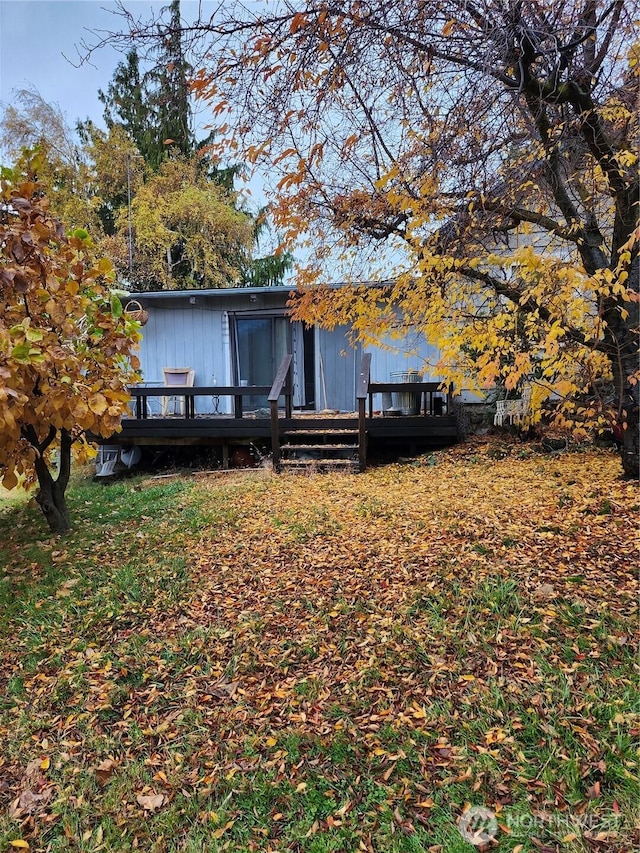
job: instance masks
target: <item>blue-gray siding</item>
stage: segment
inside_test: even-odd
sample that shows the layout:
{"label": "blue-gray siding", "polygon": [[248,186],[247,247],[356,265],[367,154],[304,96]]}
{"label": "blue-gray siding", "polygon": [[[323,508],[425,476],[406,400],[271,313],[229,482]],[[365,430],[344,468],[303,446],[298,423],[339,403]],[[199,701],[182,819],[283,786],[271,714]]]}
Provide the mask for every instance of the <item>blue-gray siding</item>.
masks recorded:
{"label": "blue-gray siding", "polygon": [[[188,367],[195,370],[194,385],[212,385],[214,376],[218,385],[231,384],[228,333],[224,312],[195,306],[176,307],[175,304],[163,306],[155,302],[147,324],[143,329],[143,338],[140,351],[143,380],[148,383],[163,385],[163,367]],[[213,411],[213,403],[207,398],[196,398],[196,412],[206,413]],[[221,401],[220,412],[230,412],[231,400]]]}
{"label": "blue-gray siding", "polygon": [[[146,383],[163,385],[162,367],[189,367],[195,371],[195,385],[212,385],[214,378],[218,385],[233,384],[232,361],[228,316],[225,310],[215,308],[213,299],[205,299],[193,304],[173,292],[165,299],[157,298],[152,301],[147,325],[142,329],[143,337],[140,350],[143,378]],[[333,330],[315,329],[315,398],[317,410],[328,409],[353,412],[356,407],[355,395],[362,351],[360,346],[352,347],[348,338],[348,327],[342,326]],[[366,350],[372,354],[371,377],[373,381],[390,381],[391,373],[413,369],[422,372],[425,380],[435,381],[440,378],[435,370],[439,354],[420,334],[411,333],[401,340],[386,339],[382,347],[367,346]],[[207,398],[196,398],[196,412],[203,414],[213,411],[213,401]],[[251,304],[248,297],[240,292],[236,300],[243,310],[243,316],[248,316]],[[284,307],[284,296],[280,297],[281,307],[275,299],[273,305],[260,306],[263,312]],[[219,412],[231,412],[232,400],[220,400]],[[382,402],[378,396],[373,403],[378,410]],[[301,346],[302,334],[292,337]],[[161,404],[151,402],[152,411]],[[236,307],[228,299],[231,312]]]}

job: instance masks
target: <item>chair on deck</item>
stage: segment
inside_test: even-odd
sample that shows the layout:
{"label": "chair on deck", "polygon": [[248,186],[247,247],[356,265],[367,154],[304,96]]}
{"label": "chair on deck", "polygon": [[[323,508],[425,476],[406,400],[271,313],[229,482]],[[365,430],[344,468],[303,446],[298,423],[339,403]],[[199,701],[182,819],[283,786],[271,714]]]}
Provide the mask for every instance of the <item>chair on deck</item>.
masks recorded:
{"label": "chair on deck", "polygon": [[[166,367],[162,369],[164,384],[167,387],[193,387],[195,375],[195,371],[189,367],[181,368]],[[175,396],[163,397],[162,402],[162,414],[164,418],[172,414],[184,415],[184,398],[176,394]]]}

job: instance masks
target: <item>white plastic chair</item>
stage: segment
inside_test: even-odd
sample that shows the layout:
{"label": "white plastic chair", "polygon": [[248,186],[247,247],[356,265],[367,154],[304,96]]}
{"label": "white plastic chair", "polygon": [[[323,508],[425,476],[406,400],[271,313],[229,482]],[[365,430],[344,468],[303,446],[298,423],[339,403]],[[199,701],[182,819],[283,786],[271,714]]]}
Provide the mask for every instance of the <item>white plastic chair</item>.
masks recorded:
{"label": "white plastic chair", "polygon": [[532,390],[530,386],[526,386],[523,390],[522,397],[516,400],[501,400],[496,402],[496,413],[494,417],[494,426],[503,426],[507,424],[516,425],[523,423],[529,413],[531,401]]}
{"label": "white plastic chair", "polygon": [[[194,384],[195,372],[192,368],[176,368],[166,367],[162,369],[163,373],[164,387],[193,387]],[[166,417],[172,414],[184,415],[184,398],[178,395],[163,397],[162,402],[162,416]]]}

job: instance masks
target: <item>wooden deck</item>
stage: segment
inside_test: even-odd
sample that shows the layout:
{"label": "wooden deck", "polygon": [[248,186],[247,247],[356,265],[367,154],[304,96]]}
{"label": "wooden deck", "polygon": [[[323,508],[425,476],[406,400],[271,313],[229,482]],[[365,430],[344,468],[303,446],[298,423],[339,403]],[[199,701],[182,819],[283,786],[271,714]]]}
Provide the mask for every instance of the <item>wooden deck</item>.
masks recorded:
{"label": "wooden deck", "polygon": [[[168,418],[152,417],[147,419],[125,418],[122,422],[122,431],[110,437],[108,442],[123,444],[219,444],[224,441],[232,442],[271,438],[271,422],[269,418],[211,416],[199,416],[187,418],[173,416]],[[374,440],[397,439],[428,439],[450,443],[457,438],[456,421],[454,417],[445,414],[440,416],[408,416],[384,417],[377,415],[365,418],[365,427],[370,438]],[[279,423],[281,436],[286,439],[293,433],[308,430],[332,432],[339,430],[350,432],[358,431],[358,418],[355,413],[317,416],[302,414],[289,418],[281,417]]]}
{"label": "wooden deck", "polygon": [[[456,442],[458,434],[450,395],[441,393],[438,383],[372,383],[369,378],[370,356],[364,354],[356,398],[357,410],[352,413],[313,413],[292,411],[291,355],[285,357],[271,386],[132,387],[132,416],[123,419],[121,432],[97,440],[113,444],[145,446],[163,445],[220,446],[223,450],[223,462],[228,461],[230,446],[259,441],[271,451],[275,469],[301,461],[295,449],[307,452],[328,449],[328,459],[334,458],[337,444],[361,471],[366,467],[368,454],[396,449],[405,453],[428,447],[441,447]],[[374,396],[387,393],[402,394],[420,414],[374,411]],[[206,413],[198,414],[196,402],[199,398],[215,409],[231,408],[232,414]],[[180,414],[158,414],[159,401],[170,397]],[[266,398],[269,406],[245,413],[247,398]],[[157,400],[155,413],[150,404],[151,398]],[[220,401],[232,400],[228,407]]]}

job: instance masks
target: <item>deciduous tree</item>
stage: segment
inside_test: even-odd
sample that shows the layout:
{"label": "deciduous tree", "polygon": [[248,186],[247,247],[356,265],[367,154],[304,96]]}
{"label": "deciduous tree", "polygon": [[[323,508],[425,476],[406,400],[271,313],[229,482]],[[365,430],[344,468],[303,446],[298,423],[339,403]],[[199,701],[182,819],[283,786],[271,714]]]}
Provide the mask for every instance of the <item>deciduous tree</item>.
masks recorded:
{"label": "deciduous tree", "polygon": [[35,87],[31,86],[12,92],[12,102],[3,106],[0,121],[0,144],[6,156],[6,162],[17,162],[24,151],[38,149],[42,156],[38,157],[38,180],[47,193],[52,212],[70,227],[83,227],[95,234],[100,224],[97,209],[95,181],[88,152],[58,105],[45,100]]}
{"label": "deciduous tree", "polygon": [[[238,282],[245,259],[249,258],[253,239],[253,224],[250,217],[237,209],[234,194],[208,179],[199,167],[197,157],[185,158],[176,154],[161,164],[158,173],[148,177],[146,183],[140,185],[132,201],[130,213],[126,207],[121,208],[116,221],[117,229],[115,237],[102,243],[128,281],[139,290],[181,289],[229,286]],[[129,222],[131,222],[134,247],[131,270],[128,269],[128,248]]]}
{"label": "deciduous tree", "polygon": [[[128,401],[127,384],[135,378],[138,361],[133,352],[138,337],[137,325],[123,315],[120,300],[109,291],[115,277],[111,262],[104,258],[98,258],[87,232],[79,228],[68,237],[60,221],[50,214],[47,199],[42,196],[39,185],[16,170],[3,169],[0,190],[0,467],[4,487],[11,489],[21,480],[27,484],[39,481],[38,501],[52,531],[62,534],[71,526],[65,495],[70,473],[72,444],[81,440],[87,431],[107,435],[117,431]],[[52,472],[50,465],[53,450],[57,450],[57,475]]]}
{"label": "deciduous tree", "polygon": [[[188,175],[196,177],[202,194],[206,187],[203,177],[216,187],[209,202],[226,198],[238,214],[250,215],[254,224],[256,251],[266,222],[266,209],[254,216],[242,207],[234,190],[234,183],[244,169],[239,165],[224,167],[207,153],[208,145],[217,136],[213,130],[206,139],[198,139],[194,126],[190,79],[194,71],[186,57],[185,42],[190,41],[183,35],[180,0],[172,0],[167,26],[159,28],[160,36],[151,43],[146,62],[142,62],[135,46],[127,52],[126,60],[118,65],[106,92],[99,93],[105,108],[104,116],[111,135],[125,132],[134,143],[150,169],[158,173],[168,158],[182,155],[184,159],[194,156]],[[224,254],[227,263],[204,269],[201,262],[195,274],[186,261],[184,247],[193,242],[189,234],[176,231],[176,241],[169,251],[165,245],[170,233],[164,230],[160,245],[157,241],[160,232],[154,228],[155,238],[144,246],[136,242],[134,270],[136,285],[142,289],[220,286],[263,286],[281,283],[293,265],[293,256],[286,251],[255,258],[246,246],[244,222],[236,246],[232,242],[221,251],[220,238],[216,239],[211,258]],[[120,266],[124,260],[124,215],[121,215],[119,235],[108,243]],[[194,234],[198,224],[189,223],[188,232]],[[150,187],[157,189],[157,182],[150,176]],[[144,200],[138,208],[148,210]],[[152,254],[158,249],[162,249],[162,256]],[[149,234],[149,229],[143,227],[140,233]],[[95,127],[90,134],[96,138]],[[104,170],[97,168],[97,176]]]}
{"label": "deciduous tree", "polygon": [[[328,292],[307,288],[297,305],[299,316],[328,324],[350,318],[362,337],[399,332],[403,316],[419,327],[444,353],[438,369],[459,384],[504,382],[508,388],[534,379],[538,396],[559,392],[567,415],[594,423],[609,417],[624,427],[623,465],[627,474],[638,474],[638,386],[637,382],[638,250],[637,88],[639,50],[632,37],[631,9],[623,1],[569,0],[539,3],[451,0],[445,2],[284,0],[265,7],[223,4],[214,18],[190,25],[191,51],[201,46],[201,71],[194,87],[209,103],[232,152],[279,172],[276,224],[292,244],[303,231],[316,250],[300,284],[317,283],[328,257],[361,260],[370,249],[379,260],[384,245],[391,250],[379,275],[394,282],[385,289]],[[613,408],[594,398],[597,381],[608,374],[614,383]],[[155,35],[137,25],[136,41]]]}

